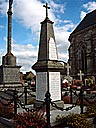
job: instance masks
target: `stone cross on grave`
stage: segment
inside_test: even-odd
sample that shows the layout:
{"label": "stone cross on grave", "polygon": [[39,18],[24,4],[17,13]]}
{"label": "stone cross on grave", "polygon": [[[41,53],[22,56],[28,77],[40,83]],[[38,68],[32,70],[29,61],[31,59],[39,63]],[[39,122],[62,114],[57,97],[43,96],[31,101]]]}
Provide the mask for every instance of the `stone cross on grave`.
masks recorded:
{"label": "stone cross on grave", "polygon": [[84,75],[80,69],[80,73],[76,74],[79,76],[80,76],[80,80],[82,81],[82,76],[84,76]]}
{"label": "stone cross on grave", "polygon": [[42,6],[46,8],[46,17],[48,17],[48,9],[50,9],[50,7],[48,7],[48,3],[45,3],[47,4]]}
{"label": "stone cross on grave", "polygon": [[69,64],[68,62],[67,65],[64,67],[67,68],[67,76],[69,76],[69,71],[71,67]]}

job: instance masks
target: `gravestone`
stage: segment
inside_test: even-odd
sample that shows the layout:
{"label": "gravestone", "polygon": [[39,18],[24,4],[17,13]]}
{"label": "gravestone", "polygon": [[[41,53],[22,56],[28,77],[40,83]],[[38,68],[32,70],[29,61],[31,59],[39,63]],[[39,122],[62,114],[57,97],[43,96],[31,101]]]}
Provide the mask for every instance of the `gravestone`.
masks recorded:
{"label": "gravestone", "polygon": [[73,79],[70,75],[70,71],[71,67],[68,62],[67,65],[65,67],[67,70],[67,76],[64,77],[64,79],[68,80],[68,82],[72,84],[72,81]]}
{"label": "gravestone", "polygon": [[82,78],[84,75],[81,70],[80,71],[77,75],[79,76],[81,81],[82,81]]}
{"label": "gravestone", "polygon": [[7,88],[21,87],[22,85],[20,79],[20,70],[21,66],[17,66],[16,63],[16,57],[12,54],[11,49],[11,44],[12,40],[11,42],[12,34],[12,6],[13,0],[9,0],[9,8],[7,13],[8,15],[8,31],[7,46],[7,51],[6,55],[2,57],[2,65],[0,67],[0,88],[4,87]]}
{"label": "gravestone", "polygon": [[32,67],[36,72],[36,101],[40,102],[44,101],[45,97],[45,93],[48,91],[50,92],[52,101],[56,102],[58,105],[60,102],[60,106],[62,104],[63,106],[63,102],[61,100],[61,78],[60,71],[64,69],[64,67],[58,60],[58,58],[56,44],[54,33],[53,27],[53,23],[48,17],[48,10],[49,8],[47,2],[44,6],[46,9],[46,17],[44,21],[42,22],[41,23],[41,30],[40,39],[38,55],[38,59],[37,61]]}

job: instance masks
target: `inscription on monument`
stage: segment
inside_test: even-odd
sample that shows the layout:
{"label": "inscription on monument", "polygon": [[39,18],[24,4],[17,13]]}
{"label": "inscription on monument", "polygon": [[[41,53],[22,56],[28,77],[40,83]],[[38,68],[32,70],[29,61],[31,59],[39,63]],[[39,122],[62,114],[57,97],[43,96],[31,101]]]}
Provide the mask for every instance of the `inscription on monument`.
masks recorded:
{"label": "inscription on monument", "polygon": [[[49,72],[49,93],[50,91],[52,101],[56,101],[61,100],[61,85],[60,76],[60,72]],[[44,101],[45,97],[45,93],[47,92],[47,79],[48,75],[47,77],[47,72],[37,72],[36,77],[36,100]]]}
{"label": "inscription on monument", "polygon": [[4,73],[3,78],[4,82],[10,83],[13,82],[20,82],[20,73],[18,68],[4,68],[3,71],[3,75]]}
{"label": "inscription on monument", "polygon": [[36,100],[44,101],[45,97],[45,94],[47,90],[47,72],[37,72],[36,75]]}
{"label": "inscription on monument", "polygon": [[57,51],[56,53],[57,49],[56,51],[56,45],[53,38],[50,38],[49,43],[49,59],[52,60],[57,60]]}
{"label": "inscription on monument", "polygon": [[51,97],[52,101],[56,101],[61,100],[61,85],[60,76],[60,72],[49,72],[49,88],[51,95]]}

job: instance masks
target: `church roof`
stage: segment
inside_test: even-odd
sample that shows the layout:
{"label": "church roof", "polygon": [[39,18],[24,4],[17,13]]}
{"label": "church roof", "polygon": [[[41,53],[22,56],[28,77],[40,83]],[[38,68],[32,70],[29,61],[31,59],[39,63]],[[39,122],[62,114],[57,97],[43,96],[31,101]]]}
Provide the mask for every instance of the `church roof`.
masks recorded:
{"label": "church roof", "polygon": [[82,30],[86,28],[96,24],[96,10],[93,11],[87,14],[86,15],[84,18],[76,28],[72,33],[73,34]]}

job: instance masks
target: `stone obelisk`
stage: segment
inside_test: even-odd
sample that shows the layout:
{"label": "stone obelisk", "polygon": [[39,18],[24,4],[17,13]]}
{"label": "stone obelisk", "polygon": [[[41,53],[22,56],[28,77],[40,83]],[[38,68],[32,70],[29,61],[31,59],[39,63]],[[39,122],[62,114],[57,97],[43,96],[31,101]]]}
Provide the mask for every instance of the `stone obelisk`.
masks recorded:
{"label": "stone obelisk", "polygon": [[58,61],[58,58],[56,44],[54,32],[53,26],[53,22],[48,18],[48,9],[51,9],[48,6],[47,2],[46,5],[42,6],[46,8],[46,17],[44,21],[42,22],[41,23],[41,30],[40,39],[38,55],[38,59],[37,61],[32,67],[36,72],[36,99],[38,102],[42,101],[40,102],[44,101],[45,95],[45,94],[48,90],[50,92],[52,101],[53,101],[59,104],[60,102],[61,104],[61,81],[60,70],[64,69],[63,65]]}
{"label": "stone obelisk", "polygon": [[12,40],[12,8],[13,0],[9,0],[9,8],[7,13],[8,15],[8,30],[7,45],[7,51],[6,55],[2,57],[2,65],[0,67],[0,87],[6,87],[4,88],[9,87],[17,87],[21,86],[20,77],[20,70],[21,66],[17,66],[16,63],[16,57],[12,54],[11,50]]}

